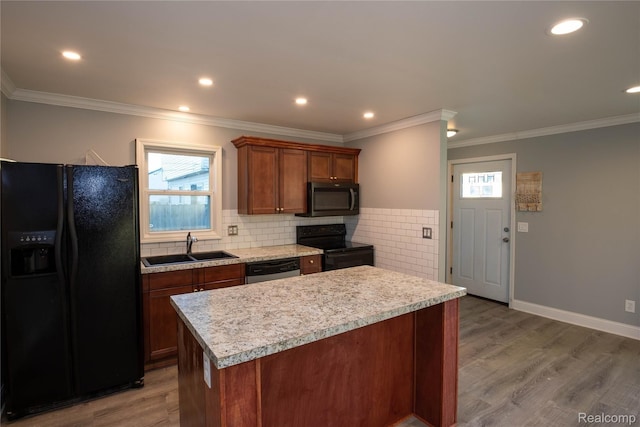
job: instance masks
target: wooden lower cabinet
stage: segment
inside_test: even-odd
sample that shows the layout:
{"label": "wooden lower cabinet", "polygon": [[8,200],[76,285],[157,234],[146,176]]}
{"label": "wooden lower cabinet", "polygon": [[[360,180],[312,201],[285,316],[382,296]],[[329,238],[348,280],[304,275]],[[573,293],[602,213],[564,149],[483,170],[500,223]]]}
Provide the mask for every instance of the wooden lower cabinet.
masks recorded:
{"label": "wooden lower cabinet", "polygon": [[159,273],[146,274],[142,276],[143,288],[144,343],[145,363],[145,370],[176,364],[177,359],[177,315],[170,303],[170,297],[174,295],[215,289],[244,284],[245,270],[245,264],[233,264],[231,265],[201,268]]}
{"label": "wooden lower cabinet", "polygon": [[304,275],[310,274],[317,273],[322,271],[322,255],[311,255],[307,256],[300,257],[300,262],[301,274]]}
{"label": "wooden lower cabinet", "polygon": [[176,326],[176,321],[177,317],[175,311],[170,303],[170,296],[175,295],[192,292],[194,287],[191,284],[186,286],[180,286],[149,292],[148,299],[149,310],[148,335],[149,344],[148,349],[148,362],[161,361],[164,359],[175,357],[177,353]]}

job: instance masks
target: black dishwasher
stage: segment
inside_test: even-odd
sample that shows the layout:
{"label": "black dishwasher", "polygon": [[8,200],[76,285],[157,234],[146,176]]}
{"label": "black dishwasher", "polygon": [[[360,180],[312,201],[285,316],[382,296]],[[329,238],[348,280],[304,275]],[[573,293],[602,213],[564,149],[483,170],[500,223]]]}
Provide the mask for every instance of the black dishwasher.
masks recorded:
{"label": "black dishwasher", "polygon": [[290,258],[253,262],[246,264],[245,281],[246,284],[250,284],[265,281],[298,276],[300,275],[300,260],[298,256],[294,258]]}

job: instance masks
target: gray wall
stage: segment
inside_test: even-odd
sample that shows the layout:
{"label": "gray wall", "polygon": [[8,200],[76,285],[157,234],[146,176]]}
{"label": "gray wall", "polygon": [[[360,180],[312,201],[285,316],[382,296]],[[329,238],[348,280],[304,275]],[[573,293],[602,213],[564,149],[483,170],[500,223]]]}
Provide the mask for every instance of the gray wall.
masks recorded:
{"label": "gray wall", "polygon": [[[223,147],[223,209],[237,209],[237,150],[230,141],[242,135],[260,136],[291,141],[293,138],[275,135],[160,119],[143,117],[18,101],[7,100],[7,121],[9,125],[7,131],[6,151],[2,155],[18,161],[84,164],[86,152],[91,148],[110,165],[126,165],[135,163],[135,138],[167,141],[184,142]],[[296,142],[317,143],[328,145],[336,145],[327,142],[296,138]]]}
{"label": "gray wall", "polygon": [[[447,150],[449,159],[471,158],[506,153],[517,153],[517,172],[539,171],[543,172],[543,211],[538,213],[517,213],[517,221],[529,222],[529,232],[516,234],[515,283],[515,299],[608,320],[640,326],[640,123],[631,124],[515,141],[452,149]],[[636,314],[624,312],[625,299],[636,300]]]}
{"label": "gray wall", "polygon": [[361,206],[371,208],[420,209],[440,209],[440,138],[441,126],[439,121],[345,143],[346,146],[362,149],[359,159],[359,180],[362,191]]}

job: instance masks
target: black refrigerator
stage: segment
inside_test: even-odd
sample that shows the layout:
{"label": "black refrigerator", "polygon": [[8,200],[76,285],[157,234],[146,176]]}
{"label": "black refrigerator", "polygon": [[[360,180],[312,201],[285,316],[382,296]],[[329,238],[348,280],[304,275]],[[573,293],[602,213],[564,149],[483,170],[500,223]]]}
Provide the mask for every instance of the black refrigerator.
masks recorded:
{"label": "black refrigerator", "polygon": [[1,184],[0,210],[1,214],[2,382],[6,415],[11,419],[125,388],[142,386],[144,376],[139,255],[138,172],[136,166],[114,167],[2,162],[0,166]]}

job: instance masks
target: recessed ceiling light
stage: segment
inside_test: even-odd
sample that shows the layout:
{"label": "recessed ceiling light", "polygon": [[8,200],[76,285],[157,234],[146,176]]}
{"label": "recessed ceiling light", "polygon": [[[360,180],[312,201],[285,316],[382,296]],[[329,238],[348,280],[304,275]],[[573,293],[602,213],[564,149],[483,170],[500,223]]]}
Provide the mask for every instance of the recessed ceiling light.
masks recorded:
{"label": "recessed ceiling light", "polygon": [[190,109],[188,106],[182,105],[181,107],[180,105],[178,109],[183,112],[187,112],[191,110]]}
{"label": "recessed ceiling light", "polygon": [[203,86],[212,86],[213,84],[213,83],[212,79],[204,77],[199,79],[199,84]]}
{"label": "recessed ceiling light", "polygon": [[374,117],[374,113],[372,112],[365,112],[363,115],[364,118],[367,119],[372,119]]}
{"label": "recessed ceiling light", "polygon": [[63,57],[64,57],[67,59],[76,61],[81,59],[81,55],[76,52],[72,51],[63,51],[62,53]]}
{"label": "recessed ceiling light", "polygon": [[456,129],[447,129],[447,138],[455,136],[458,132],[458,130]]}
{"label": "recessed ceiling light", "polygon": [[575,32],[584,26],[589,20],[582,18],[571,18],[559,22],[550,29],[550,33],[554,35],[563,35]]}
{"label": "recessed ceiling light", "polygon": [[633,94],[638,93],[640,93],[640,86],[635,86],[630,88],[625,91],[627,93]]}
{"label": "recessed ceiling light", "polygon": [[305,105],[309,102],[308,101],[307,99],[303,97],[300,97],[295,99],[295,103],[298,105]]}

